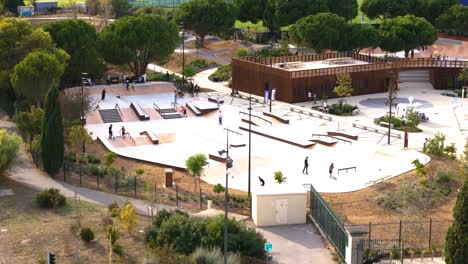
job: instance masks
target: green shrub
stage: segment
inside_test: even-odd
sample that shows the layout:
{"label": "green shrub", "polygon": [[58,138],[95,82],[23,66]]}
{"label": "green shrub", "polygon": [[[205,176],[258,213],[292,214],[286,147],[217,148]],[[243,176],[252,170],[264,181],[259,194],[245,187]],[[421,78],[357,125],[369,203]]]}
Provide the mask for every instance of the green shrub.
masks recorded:
{"label": "green shrub", "polygon": [[113,253],[121,257],[125,254],[124,253],[122,245],[118,243],[114,243],[116,244],[113,244],[112,249]]}
{"label": "green shrub", "polygon": [[194,66],[190,64],[186,65],[185,65],[184,69],[184,73],[185,77],[192,77],[196,75],[196,70]]}
{"label": "green shrub", "polygon": [[158,229],[157,244],[160,246],[168,248],[173,248],[175,252],[183,254],[189,254],[194,251],[197,246],[200,245],[201,233],[204,228],[205,223],[205,219],[199,218],[191,218],[185,215],[179,214],[174,214],[166,220],[162,222],[159,231]]}
{"label": "green shrub", "polygon": [[59,190],[55,188],[48,188],[44,190],[37,194],[36,199],[36,203],[42,208],[55,208],[60,207],[66,205],[66,200],[65,196],[61,194]]}
{"label": "green shrub", "polygon": [[91,165],[89,168],[89,173],[94,176],[99,176],[99,167],[95,165]]}
{"label": "green shrub", "polygon": [[242,49],[238,49],[236,52],[235,58],[236,57],[245,57],[249,55],[249,53],[247,49],[241,48]]}
{"label": "green shrub", "polygon": [[92,242],[90,241],[94,240],[94,232],[89,228],[83,228],[80,233],[80,236],[83,241],[88,242]]}
{"label": "green shrub", "polygon": [[287,178],[283,176],[282,172],[280,171],[278,171],[274,173],[274,177],[275,181],[279,184],[281,184],[286,181]]}
{"label": "green shrub", "polygon": [[[209,249],[203,248],[197,248],[191,255],[190,257],[194,264],[216,264],[223,263],[224,257],[219,248],[213,248]],[[230,264],[239,264],[240,262],[240,258],[238,254],[234,254],[229,252],[228,255],[227,263]]]}
{"label": "green shrub", "polygon": [[70,162],[76,162],[77,160],[77,158],[76,153],[72,152],[71,152],[64,158]]}
{"label": "green shrub", "polygon": [[136,173],[137,175],[141,175],[146,171],[142,168],[139,168],[137,170],[136,168]]}
{"label": "green shrub", "polygon": [[112,245],[116,244],[116,242],[120,237],[119,232],[118,234],[117,228],[115,228],[112,224],[105,227],[105,232],[108,240],[110,236],[111,243]]}
{"label": "green shrub", "polygon": [[208,68],[209,66],[207,61],[203,59],[197,59],[193,60],[190,64],[191,65],[198,71],[200,71],[200,70]]}
{"label": "green shrub", "polygon": [[464,183],[460,191],[457,196],[457,200],[455,205],[453,214],[454,218],[454,222],[450,227],[446,235],[445,252],[445,260],[447,264],[454,264],[465,263],[468,258],[468,252],[467,248],[468,242],[468,224],[467,220],[468,210],[468,179],[465,178]]}
{"label": "green shrub", "polygon": [[445,135],[438,132],[437,132],[434,137],[428,140],[425,145],[424,150],[427,154],[431,154],[437,156],[441,156],[445,153],[444,152]]}
{"label": "green shrub", "polygon": [[224,185],[223,187],[222,185],[218,183],[218,185],[217,183],[214,187],[213,185],[213,192],[217,193],[219,195],[220,193],[225,191]]}
{"label": "green shrub", "polygon": [[331,104],[329,107],[329,113],[332,114],[340,116],[351,116],[353,111],[355,108],[355,106],[349,104],[343,103],[339,103],[335,104]]}
{"label": "green shrub", "polygon": [[120,215],[120,208],[118,204],[114,199],[111,204],[108,205],[108,211],[110,216],[113,217],[119,217]]}
{"label": "green shrub", "polygon": [[227,80],[231,79],[231,73],[232,69],[231,68],[231,64],[226,64],[228,65],[223,65],[219,67],[218,68],[214,73],[209,76],[209,79],[212,81],[229,81]]}
{"label": "green shrub", "polygon": [[91,154],[88,154],[87,157],[88,163],[95,164],[100,164],[101,162],[101,160],[95,156]]}
{"label": "green shrub", "polygon": [[104,154],[105,164],[106,166],[110,166],[115,160],[117,158],[117,154],[116,154],[112,152],[108,152]]}
{"label": "green shrub", "polygon": [[18,155],[21,142],[21,137],[13,133],[9,133],[6,129],[0,129],[0,174],[7,170]]}
{"label": "green shrub", "polygon": [[452,173],[447,171],[437,171],[436,181],[440,184],[449,184],[455,177],[456,176]]}

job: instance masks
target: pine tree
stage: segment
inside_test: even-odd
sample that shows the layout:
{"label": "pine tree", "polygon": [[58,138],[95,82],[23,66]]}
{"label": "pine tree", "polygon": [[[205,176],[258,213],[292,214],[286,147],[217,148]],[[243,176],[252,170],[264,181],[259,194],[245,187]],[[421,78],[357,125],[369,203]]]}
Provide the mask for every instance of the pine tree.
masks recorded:
{"label": "pine tree", "polygon": [[63,163],[64,151],[64,133],[62,112],[59,100],[59,94],[58,89],[54,88],[49,91],[45,101],[45,108],[44,119],[42,127],[41,147],[42,149],[42,160],[44,169],[50,174],[56,173],[59,170]]}
{"label": "pine tree", "polygon": [[465,181],[463,186],[457,197],[457,201],[454,210],[454,222],[447,232],[446,239],[445,252],[446,250],[446,256],[445,260],[447,264],[460,264],[465,263],[468,258],[468,181],[465,177]]}

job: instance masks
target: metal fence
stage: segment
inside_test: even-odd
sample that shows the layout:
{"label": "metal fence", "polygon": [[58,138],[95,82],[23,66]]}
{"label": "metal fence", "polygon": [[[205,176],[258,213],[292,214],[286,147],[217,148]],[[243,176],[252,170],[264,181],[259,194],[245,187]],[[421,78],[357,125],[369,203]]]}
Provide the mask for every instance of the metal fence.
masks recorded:
{"label": "metal fence", "polygon": [[323,233],[327,236],[328,240],[332,243],[341,257],[345,260],[346,251],[346,247],[348,244],[348,234],[345,229],[344,225],[340,218],[335,214],[331,208],[329,208],[320,195],[311,184],[310,199],[310,208],[311,216],[319,226]]}
{"label": "metal fence", "polygon": [[140,1],[136,0],[138,1],[130,1],[129,3],[133,6],[140,6],[138,7],[147,6],[168,7],[175,7],[189,1],[190,0],[144,0]]}
{"label": "metal fence", "polygon": [[402,260],[405,258],[442,256],[445,243],[445,239],[446,233],[453,221],[437,221],[430,219],[426,221],[402,221],[390,223],[373,223],[371,222],[366,225],[346,225],[346,227],[358,227],[368,230],[368,237],[360,241],[353,250],[354,255],[357,261],[362,261],[363,258],[380,253],[384,253],[384,259],[393,260]]}

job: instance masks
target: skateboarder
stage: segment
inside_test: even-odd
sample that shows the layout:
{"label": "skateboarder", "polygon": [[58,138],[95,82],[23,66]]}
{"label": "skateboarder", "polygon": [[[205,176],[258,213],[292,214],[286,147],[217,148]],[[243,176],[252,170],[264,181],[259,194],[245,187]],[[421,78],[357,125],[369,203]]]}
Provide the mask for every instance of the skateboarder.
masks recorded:
{"label": "skateboarder", "polygon": [[109,139],[113,139],[113,138],[112,123],[111,125],[110,123],[109,130]]}
{"label": "skateboarder", "polygon": [[334,165],[332,162],[329,167],[329,177],[332,178],[333,178],[332,175],[334,167]]}
{"label": "skateboarder", "polygon": [[222,125],[222,120],[223,116],[221,110],[219,112],[219,125],[223,126]]}
{"label": "skateboarder", "polygon": [[305,174],[308,174],[308,165],[309,167],[308,161],[308,157],[306,157],[304,161],[304,167],[302,173],[304,174],[305,171]]}
{"label": "skateboarder", "polygon": [[102,101],[104,101],[105,100],[106,92],[105,88],[103,88],[102,93]]}

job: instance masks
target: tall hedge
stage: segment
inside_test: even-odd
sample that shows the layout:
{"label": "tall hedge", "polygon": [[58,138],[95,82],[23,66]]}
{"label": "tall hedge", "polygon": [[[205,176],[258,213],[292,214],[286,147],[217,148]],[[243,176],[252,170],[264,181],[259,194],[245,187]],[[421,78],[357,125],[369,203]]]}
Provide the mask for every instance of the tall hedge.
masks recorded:
{"label": "tall hedge", "polygon": [[54,88],[49,91],[45,101],[45,110],[42,128],[41,144],[42,152],[42,160],[44,169],[50,174],[56,173],[59,170],[63,163],[64,151],[64,132],[62,112],[59,100],[59,94],[58,89]]}
{"label": "tall hedge", "polygon": [[468,181],[466,178],[463,186],[457,197],[457,201],[454,210],[454,222],[447,232],[446,239],[445,252],[446,250],[446,256],[445,260],[447,264],[460,264],[465,263],[468,259]]}

